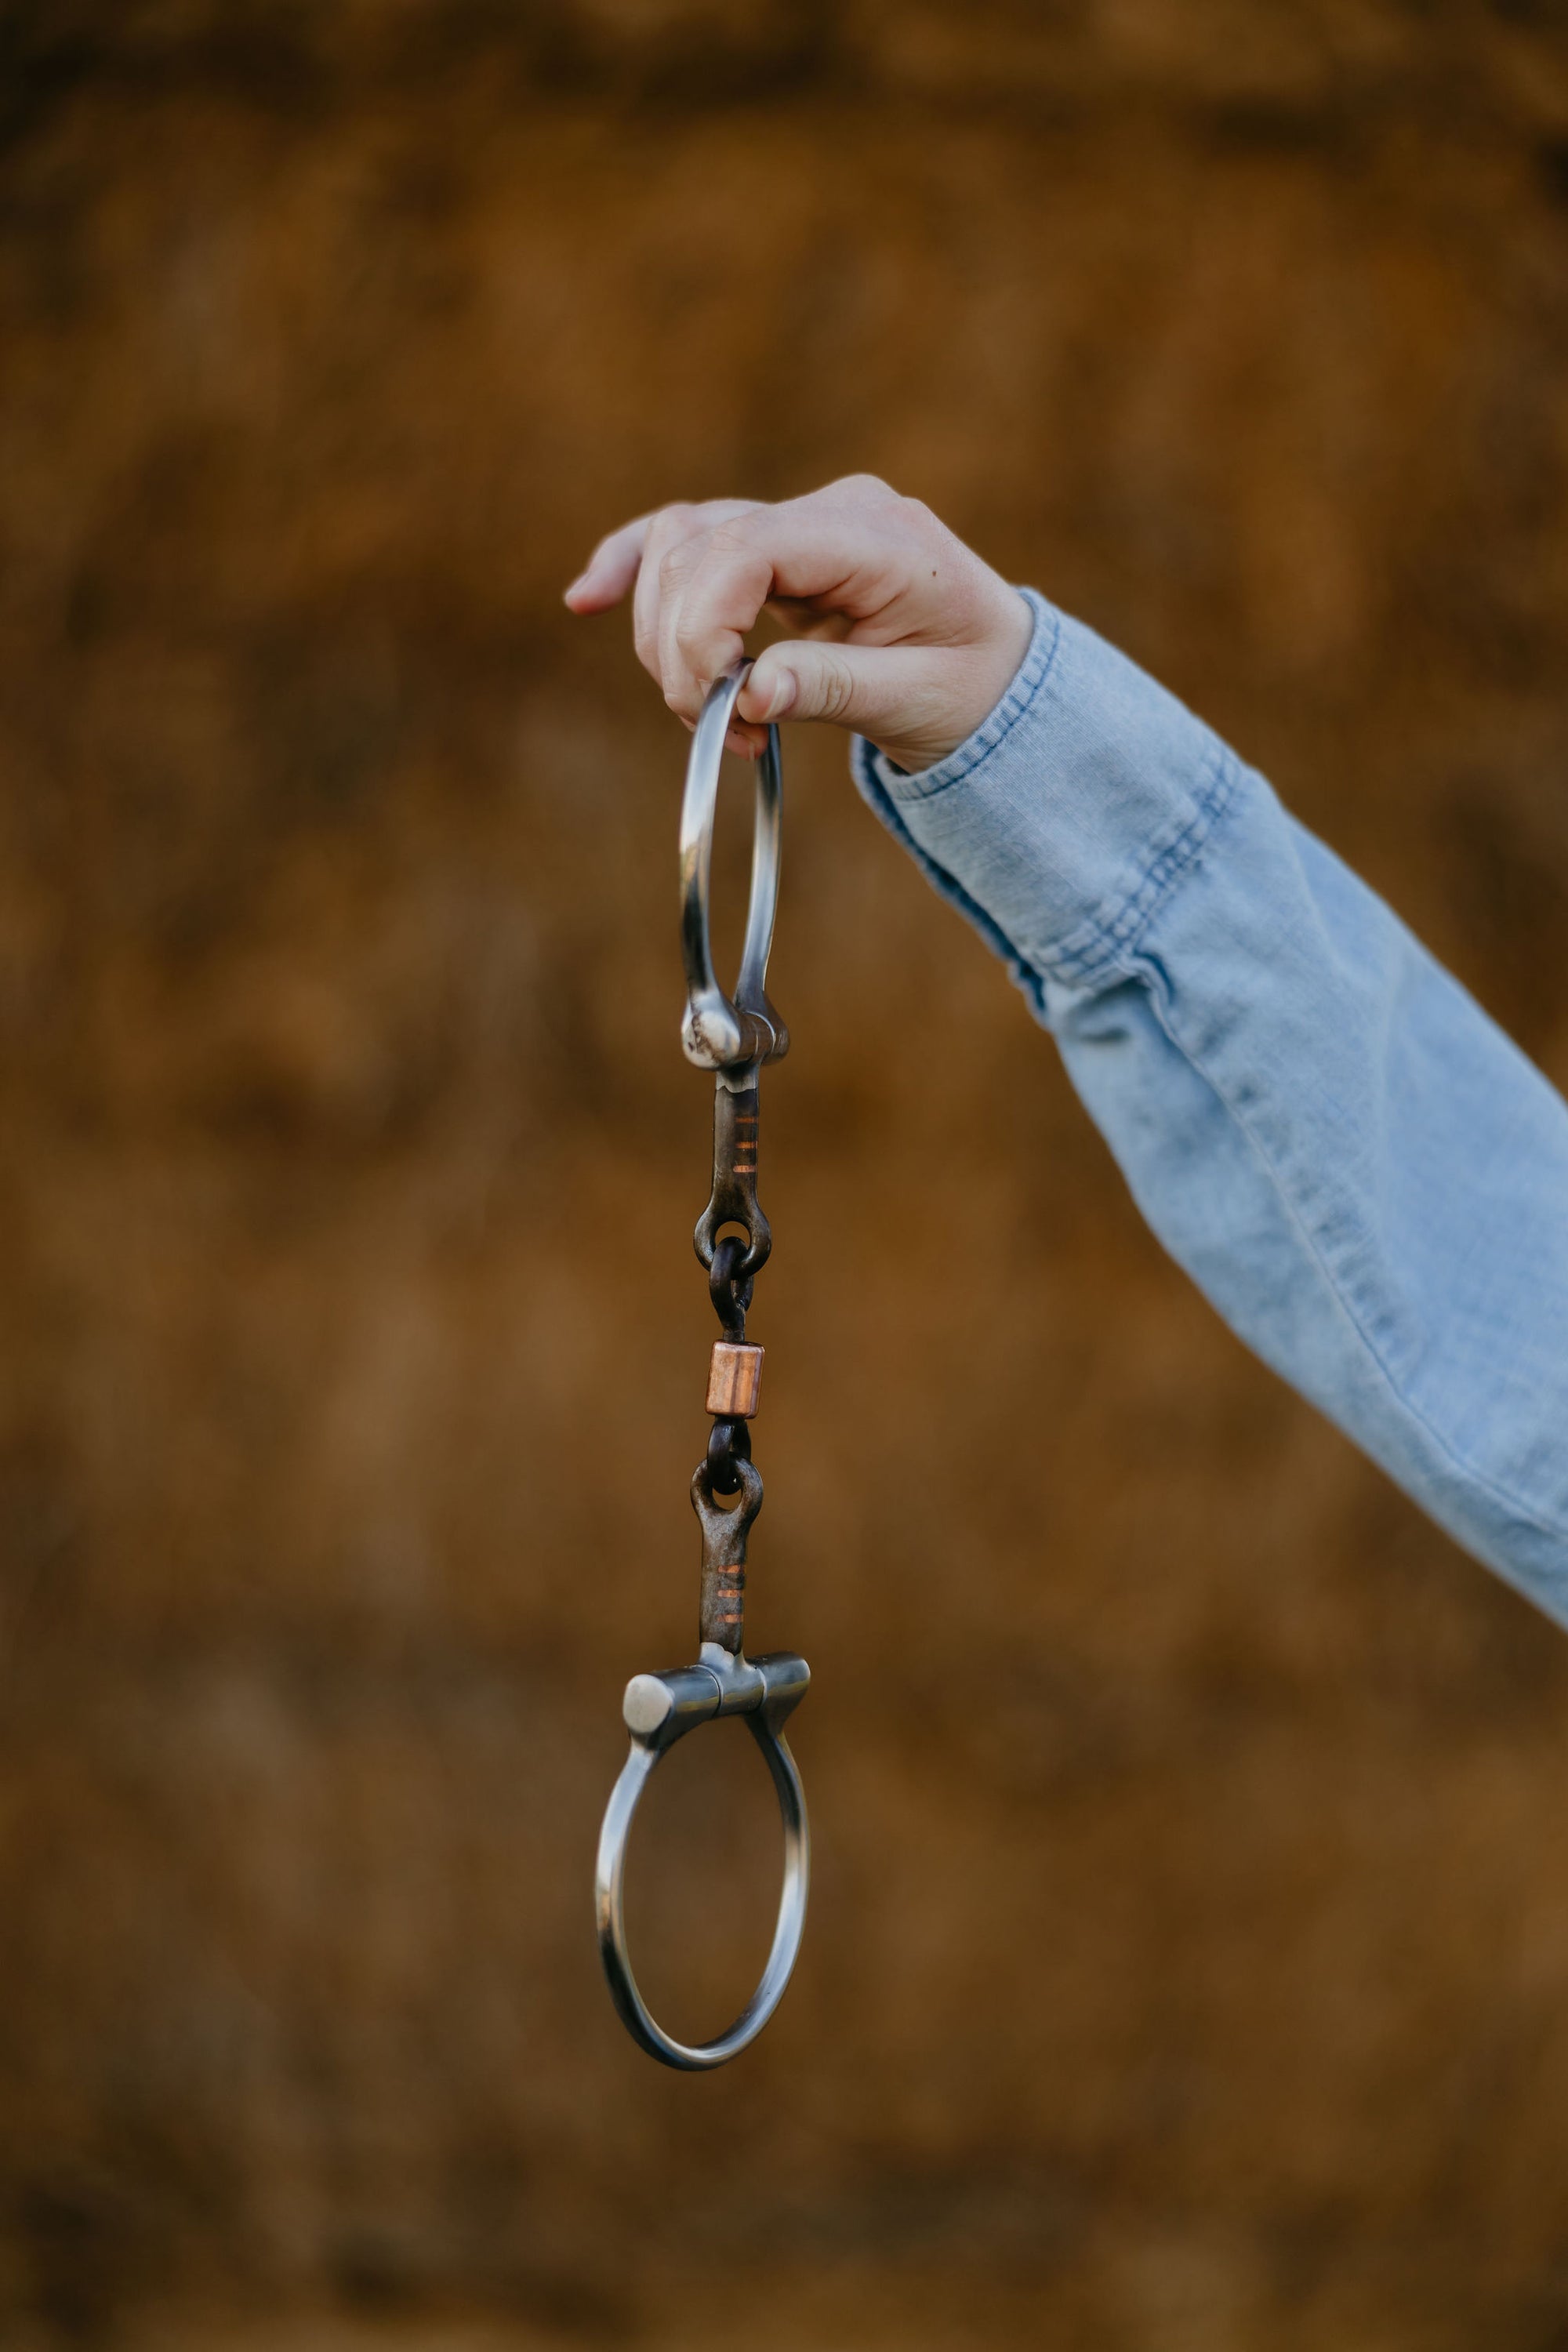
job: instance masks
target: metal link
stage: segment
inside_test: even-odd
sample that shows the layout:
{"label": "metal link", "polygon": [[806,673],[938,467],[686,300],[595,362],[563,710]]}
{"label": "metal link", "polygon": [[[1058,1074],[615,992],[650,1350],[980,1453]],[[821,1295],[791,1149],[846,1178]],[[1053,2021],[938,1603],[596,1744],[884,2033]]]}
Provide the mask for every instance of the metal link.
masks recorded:
{"label": "metal link", "polygon": [[742,1419],[718,1419],[713,1422],[707,1446],[704,1465],[711,1489],[725,1497],[739,1491],[743,1478],[736,1465],[737,1462],[752,1463],[749,1424]]}
{"label": "metal link", "polygon": [[760,1097],[753,1072],[747,1085],[737,1087],[727,1082],[729,1074],[721,1072],[715,1087],[712,1191],[693,1234],[694,1248],[702,1264],[711,1266],[721,1227],[739,1224],[749,1236],[741,1269],[747,1277],[755,1276],[771,1251],[771,1230],[756,1197]]}
{"label": "metal link", "polygon": [[755,1276],[740,1276],[739,1268],[747,1253],[747,1245],[734,1235],[725,1235],[716,1245],[709,1271],[710,1297],[726,1339],[743,1342],[745,1336],[745,1317],[752,1302]]}

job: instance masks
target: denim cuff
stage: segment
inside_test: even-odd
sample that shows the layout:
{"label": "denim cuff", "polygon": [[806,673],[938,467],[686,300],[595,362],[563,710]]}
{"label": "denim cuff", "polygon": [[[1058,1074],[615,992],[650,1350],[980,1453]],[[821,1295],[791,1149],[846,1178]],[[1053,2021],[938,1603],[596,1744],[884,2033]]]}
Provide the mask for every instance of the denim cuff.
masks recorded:
{"label": "denim cuff", "polygon": [[1238,782],[1238,764],[1224,744],[1177,699],[1089,629],[1025,589],[1036,623],[1023,663],[1001,701],[966,741],[931,770],[907,774],[861,738],[853,742],[852,769],[862,794],[941,889],[970,919],[1022,980],[1030,972],[1080,985],[1130,956],[1156,907],[1194,862]]}

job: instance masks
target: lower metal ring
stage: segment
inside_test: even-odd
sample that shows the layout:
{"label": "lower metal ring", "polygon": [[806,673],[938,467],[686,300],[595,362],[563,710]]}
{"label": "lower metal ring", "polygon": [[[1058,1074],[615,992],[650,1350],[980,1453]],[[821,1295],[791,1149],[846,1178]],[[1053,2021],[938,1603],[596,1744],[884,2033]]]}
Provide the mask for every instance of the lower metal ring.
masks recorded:
{"label": "lower metal ring", "polygon": [[636,1738],[609,1801],[601,1831],[595,1874],[595,1909],[601,1958],[617,2011],[631,2035],[649,2055],[679,2071],[700,2071],[717,2067],[737,2055],[759,2035],[778,2005],[791,1976],[803,1936],[809,1876],[809,1837],[805,1805],[799,1775],[787,1744],[761,1713],[748,1712],[744,1719],[767,1764],[779,1801],[784,1837],[784,1879],[772,1948],[758,1985],[739,2017],[726,2032],[710,2042],[686,2045],[666,2032],[652,2017],[637,1986],[626,1946],[624,1916],[624,1870],[629,1832],[637,1804],[663,1749]]}

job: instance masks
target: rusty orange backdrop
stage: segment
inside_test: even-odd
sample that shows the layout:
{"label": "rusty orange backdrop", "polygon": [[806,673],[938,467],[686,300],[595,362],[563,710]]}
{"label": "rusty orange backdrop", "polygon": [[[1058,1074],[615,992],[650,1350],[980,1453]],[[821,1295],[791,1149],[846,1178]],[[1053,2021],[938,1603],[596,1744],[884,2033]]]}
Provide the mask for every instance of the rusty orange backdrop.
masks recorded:
{"label": "rusty orange backdrop", "polygon": [[[924,498],[994,562],[1098,625],[1203,709],[1395,904],[1561,1084],[1568,1074],[1568,27],[1557,5],[1391,0],[61,0],[4,9],[0,113],[0,900],[4,1350],[0,1362],[0,2335],[6,2345],[513,2345],[912,2352],[1543,2352],[1568,2340],[1568,1650],[1246,1355],[1157,1250],[1021,1000],[856,802],[839,740],[790,734],[777,993],[796,1043],[766,1087],[763,1193],[777,1238],[753,1326],[769,1349],[751,1626],[814,1663],[796,1742],[814,1804],[818,1880],[799,1979],[756,2053],[711,2080],[668,2076],[631,2049],[598,1980],[587,1880],[627,1674],[690,1654],[708,1306],[688,1237],[706,1193],[708,1087],[679,1058],[673,834],[685,740],[631,659],[623,620],[571,624],[559,592],[603,529],[674,494],[788,494],[865,467]],[[667,1768],[632,1895],[653,1986],[679,2025],[716,2025],[764,1941],[775,1837],[746,1743],[715,1734]]]}

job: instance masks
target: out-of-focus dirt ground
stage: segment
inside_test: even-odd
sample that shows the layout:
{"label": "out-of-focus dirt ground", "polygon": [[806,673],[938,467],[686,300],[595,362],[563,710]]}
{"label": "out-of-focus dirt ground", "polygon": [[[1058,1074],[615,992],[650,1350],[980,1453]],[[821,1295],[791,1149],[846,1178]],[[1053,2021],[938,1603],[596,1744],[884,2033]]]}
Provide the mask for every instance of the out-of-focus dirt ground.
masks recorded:
{"label": "out-of-focus dirt ground", "polygon": [[[776,992],[796,1043],[764,1090],[763,1195],[777,1237],[752,1321],[769,1350],[751,1633],[814,1663],[796,1743],[814,1805],[818,1877],[799,1979],[757,2052],[710,2080],[670,2076],[633,2051],[604,1997],[587,1882],[627,1673],[691,1654],[697,1544],[687,1501],[711,1318],[688,1237],[707,1190],[709,1088],[679,1058],[673,829],[686,741],[631,660],[624,622],[569,623],[559,592],[602,529],[677,493],[790,494],[857,468],[879,471],[1152,666],[1375,882],[1561,1084],[1568,1074],[1568,29],[1560,0],[734,0],[45,1],[0,8],[0,930],[4,1652],[0,1674],[0,2345],[153,2352],[1559,2352],[1568,2341],[1568,1644],[1443,1538],[1235,1343],[1151,1241],[1023,1002],[853,798],[839,740],[794,734]],[[777,1843],[754,1754],[725,1726],[667,1766],[632,1894],[651,1988],[679,2027],[718,2025],[764,1945]]]}

